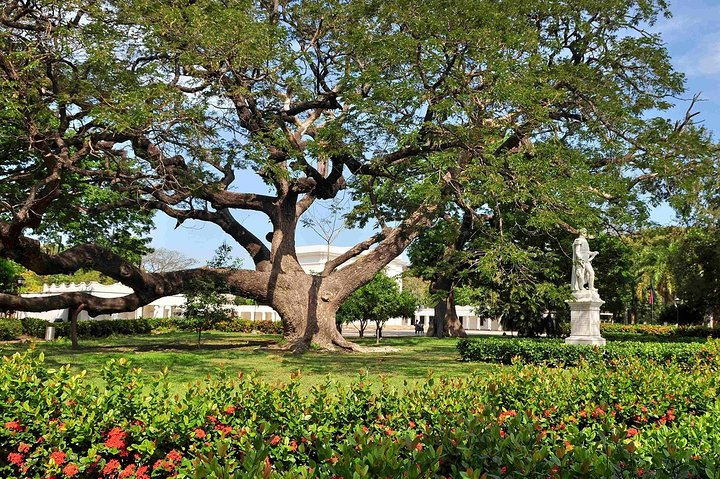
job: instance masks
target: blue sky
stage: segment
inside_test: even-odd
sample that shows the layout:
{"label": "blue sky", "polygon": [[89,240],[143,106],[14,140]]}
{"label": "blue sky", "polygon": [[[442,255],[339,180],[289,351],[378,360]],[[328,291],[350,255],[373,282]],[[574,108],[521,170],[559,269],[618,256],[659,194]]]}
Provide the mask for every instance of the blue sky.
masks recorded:
{"label": "blue sky", "polygon": [[[695,93],[700,93],[703,100],[697,108],[700,112],[699,119],[707,128],[715,132],[720,131],[720,0],[678,0],[671,4],[672,18],[659,20],[653,31],[661,33],[672,58],[675,68],[686,74],[687,92],[684,99],[679,100],[673,115],[680,117],[687,108],[687,103]],[[202,262],[212,256],[214,250],[225,240],[232,243],[215,225],[189,221],[175,231],[175,221],[160,214],[156,219],[156,227],[153,233],[153,246],[177,250]],[[267,220],[260,214],[237,212],[236,217],[259,236],[263,236],[271,229]],[[348,247],[369,236],[370,230],[364,231],[344,231],[334,244]],[[246,191],[265,193],[267,189],[254,174],[238,179]],[[297,245],[317,244],[323,242],[313,231],[300,229],[297,236]],[[662,206],[653,212],[652,219],[660,223],[671,223],[674,217],[671,209]],[[235,254],[244,259],[246,265],[250,265],[249,258],[240,247],[234,247]]]}

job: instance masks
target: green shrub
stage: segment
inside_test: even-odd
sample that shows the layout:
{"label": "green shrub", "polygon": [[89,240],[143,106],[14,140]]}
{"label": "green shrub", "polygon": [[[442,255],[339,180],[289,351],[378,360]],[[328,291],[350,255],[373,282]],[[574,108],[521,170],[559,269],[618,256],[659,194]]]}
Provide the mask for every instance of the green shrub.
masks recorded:
{"label": "green shrub", "polygon": [[6,319],[2,318],[0,321],[0,340],[5,341],[18,339],[23,332],[21,323],[19,320],[10,318]]}
{"label": "green shrub", "polygon": [[705,343],[660,343],[638,342],[610,342],[604,347],[569,345],[560,340],[547,339],[505,338],[483,338],[479,339],[461,339],[457,345],[462,360],[467,361],[495,362],[509,365],[516,358],[524,363],[556,365],[576,365],[583,361],[592,364],[626,361],[634,358],[661,363],[671,361],[684,366],[693,366],[699,361],[706,361],[720,356],[720,341],[712,341]]}
{"label": "green shrub", "polygon": [[691,325],[687,326],[636,324],[623,324],[601,323],[601,333],[604,337],[608,337],[613,334],[631,334],[654,337],[661,337],[674,338],[689,337],[704,338],[711,337],[716,338],[720,337],[720,330],[703,326]]}
{"label": "green shrub", "polygon": [[73,376],[67,367],[50,370],[39,357],[18,354],[5,360],[0,372],[0,478],[66,476],[77,468],[77,478],[138,478],[351,477],[489,477],[712,477],[720,461],[720,406],[715,398],[720,382],[717,359],[687,371],[673,364],[659,368],[645,361],[629,361],[625,369],[583,365],[565,369],[519,364],[487,371],[469,378],[430,379],[403,391],[372,385],[364,375],[347,387],[328,382],[301,394],[297,375],[287,384],[275,388],[249,375],[234,381],[224,375],[171,392],[166,378],[149,378],[125,360],[112,360],[101,370],[105,388],[81,375]]}
{"label": "green shrub", "polygon": [[265,320],[257,321],[242,319],[230,319],[232,320],[222,321],[215,324],[213,329],[225,332],[235,332],[250,333],[254,331],[257,331],[263,334],[282,334],[282,322],[278,321],[271,321]]}
{"label": "green shrub", "polygon": [[[152,332],[153,320],[141,318],[139,319],[95,320],[84,320],[78,321],[78,337],[86,339],[107,337],[113,335],[127,335],[148,334]],[[46,329],[49,325],[56,328],[56,337],[67,337],[70,331],[70,327],[69,323],[51,323],[41,319],[33,318],[25,318],[21,320],[22,322],[22,328],[24,333],[34,337],[44,338]]]}

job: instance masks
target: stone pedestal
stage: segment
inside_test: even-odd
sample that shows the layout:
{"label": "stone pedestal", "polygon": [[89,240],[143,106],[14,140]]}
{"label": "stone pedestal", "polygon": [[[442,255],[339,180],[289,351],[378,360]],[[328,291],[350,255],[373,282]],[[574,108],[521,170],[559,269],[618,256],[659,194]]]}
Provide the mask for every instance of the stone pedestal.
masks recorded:
{"label": "stone pedestal", "polygon": [[605,346],[606,340],[600,335],[600,308],[603,303],[596,291],[578,291],[573,293],[574,301],[567,301],[571,311],[571,335],[565,339],[565,344],[584,345],[592,345]]}

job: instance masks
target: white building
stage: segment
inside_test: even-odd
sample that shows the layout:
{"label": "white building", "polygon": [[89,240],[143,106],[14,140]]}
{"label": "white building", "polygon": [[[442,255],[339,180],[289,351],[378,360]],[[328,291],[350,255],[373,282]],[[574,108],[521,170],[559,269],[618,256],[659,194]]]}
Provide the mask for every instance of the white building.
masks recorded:
{"label": "white building", "polygon": [[[134,311],[105,315],[89,318],[87,312],[81,312],[78,319],[114,319],[163,318],[182,315],[186,300],[185,295],[175,295],[157,299],[151,303]],[[99,297],[112,298],[125,296],[133,293],[132,289],[120,283],[105,285],[95,282],[79,283],[43,285],[43,293],[29,293],[22,296],[31,297],[48,296],[70,292],[87,292]],[[299,262],[307,273],[318,273],[322,271],[327,261],[335,258],[347,251],[347,247],[320,245],[298,247],[296,251]],[[228,305],[239,319],[279,321],[281,317],[272,307],[261,305]],[[483,321],[475,315],[472,306],[457,306],[456,311],[466,329],[501,330],[498,321]],[[434,313],[433,309],[423,308],[417,311],[414,318],[394,318],[385,323],[389,326],[408,326],[420,323],[426,327]],[[19,317],[35,317],[48,320],[68,320],[68,309],[39,312],[18,312]],[[385,267],[385,273],[396,280],[402,288],[402,274],[408,265],[402,258],[395,258]]]}

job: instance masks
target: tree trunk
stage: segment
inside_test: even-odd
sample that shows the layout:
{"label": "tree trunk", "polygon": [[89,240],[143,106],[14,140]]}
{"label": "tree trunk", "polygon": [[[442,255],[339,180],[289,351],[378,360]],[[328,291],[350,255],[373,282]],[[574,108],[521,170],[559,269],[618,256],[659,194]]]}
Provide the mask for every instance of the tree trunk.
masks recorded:
{"label": "tree trunk", "polygon": [[433,281],[430,287],[432,292],[440,294],[444,299],[440,300],[435,306],[434,311],[434,320],[429,324],[427,336],[442,338],[446,336],[455,337],[468,337],[457,315],[455,307],[454,290],[454,286],[449,278],[443,276]]}
{"label": "tree trunk", "polygon": [[311,345],[326,350],[334,350],[338,348],[357,351],[361,351],[360,347],[345,339],[338,331],[336,325],[336,313],[339,305],[329,299],[327,292],[323,288],[323,278],[319,276],[313,276],[302,273],[286,273],[277,276],[270,300],[270,305],[279,313],[283,320],[283,333],[288,349],[294,352],[303,352],[309,349]]}
{"label": "tree trunk", "polygon": [[69,309],[70,330],[71,348],[74,349],[78,349],[77,323],[79,314],[82,310],[82,306],[78,307]]}

